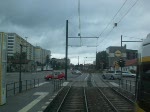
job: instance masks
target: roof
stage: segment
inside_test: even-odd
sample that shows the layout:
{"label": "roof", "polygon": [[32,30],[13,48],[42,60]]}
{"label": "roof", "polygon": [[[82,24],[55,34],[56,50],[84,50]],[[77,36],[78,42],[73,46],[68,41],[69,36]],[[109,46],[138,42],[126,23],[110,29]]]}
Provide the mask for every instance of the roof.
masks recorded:
{"label": "roof", "polygon": [[126,61],[126,65],[124,66],[133,66],[137,65],[137,59],[131,59],[133,60],[128,60]]}

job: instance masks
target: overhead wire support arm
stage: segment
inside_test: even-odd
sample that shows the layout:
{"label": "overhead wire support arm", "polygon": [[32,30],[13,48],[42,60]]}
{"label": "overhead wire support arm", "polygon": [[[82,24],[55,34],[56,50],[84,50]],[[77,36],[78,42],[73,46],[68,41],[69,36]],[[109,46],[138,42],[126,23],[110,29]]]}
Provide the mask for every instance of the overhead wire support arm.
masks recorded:
{"label": "overhead wire support arm", "polygon": [[124,42],[143,42],[141,41],[121,41]]}
{"label": "overhead wire support arm", "polygon": [[70,38],[100,38],[98,37],[67,37]]}

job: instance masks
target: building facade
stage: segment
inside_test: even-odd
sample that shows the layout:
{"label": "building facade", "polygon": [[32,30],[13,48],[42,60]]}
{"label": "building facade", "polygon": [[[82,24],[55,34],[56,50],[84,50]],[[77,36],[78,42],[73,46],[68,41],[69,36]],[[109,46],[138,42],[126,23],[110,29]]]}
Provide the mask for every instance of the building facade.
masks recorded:
{"label": "building facade", "polygon": [[51,56],[51,51],[49,50],[43,49],[39,46],[35,46],[34,50],[35,48],[35,62],[40,62],[38,63],[44,64],[46,62],[46,58],[48,55],[50,60]]}
{"label": "building facade", "polygon": [[[30,71],[29,69],[35,69],[35,62],[37,61],[41,63],[42,64],[44,64],[46,59],[47,54],[50,58],[51,54],[50,50],[43,49],[39,46],[34,46],[30,43],[27,40],[27,39],[22,38],[22,37],[15,33],[7,33],[8,37],[6,38],[8,38],[7,47],[7,55],[9,58],[10,60],[12,56],[13,58],[16,54],[20,54],[21,50],[21,44],[22,46],[22,53],[23,51],[26,55],[26,59],[25,59],[27,63],[23,65],[23,69],[27,69],[25,70]],[[8,65],[10,65],[11,62],[10,61]],[[19,61],[19,56],[18,59],[17,61]],[[32,66],[34,65],[34,67],[30,67]],[[15,68],[18,69],[18,67]],[[16,64],[18,64],[17,62]],[[8,68],[10,68],[9,66]]]}
{"label": "building facade", "polygon": [[120,70],[120,68],[118,64],[116,64],[119,59],[122,58],[125,62],[125,67],[123,67],[124,72],[125,71],[128,71],[132,69],[134,69],[135,71],[136,67],[136,62],[133,63],[135,64],[128,64],[134,61],[132,60],[137,60],[137,56],[138,52],[137,50],[127,49],[126,50],[126,45],[121,48],[120,46],[111,46],[106,49],[107,54],[108,52],[109,67],[111,70]]}
{"label": "building facade", "polygon": [[121,58],[124,60],[126,60],[126,46],[123,46],[122,48],[119,46],[111,46],[107,48],[106,51],[108,55],[108,58],[109,68],[113,70],[115,69],[119,69],[119,66],[115,66],[115,63]]}

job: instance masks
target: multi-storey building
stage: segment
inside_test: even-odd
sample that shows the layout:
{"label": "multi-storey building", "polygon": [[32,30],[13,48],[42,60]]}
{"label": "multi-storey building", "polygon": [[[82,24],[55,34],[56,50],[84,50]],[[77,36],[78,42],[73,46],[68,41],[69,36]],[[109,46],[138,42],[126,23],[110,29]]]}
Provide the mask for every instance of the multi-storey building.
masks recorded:
{"label": "multi-storey building", "polygon": [[[7,43],[8,47],[7,46],[8,50],[8,53],[7,51],[8,55],[9,56],[14,56],[15,53],[20,53],[20,44],[25,43],[25,40],[18,35],[19,34],[13,33],[7,33],[8,35],[8,45]],[[26,48],[23,47],[22,52],[25,52]]]}
{"label": "multi-storey building", "polygon": [[[109,63],[109,67],[112,69],[119,69],[119,66],[116,66],[116,62],[121,58],[126,62],[125,66],[127,66],[122,68],[125,70],[129,70],[127,69],[129,65],[130,66],[131,66],[130,64],[134,62],[134,66],[135,66],[137,57],[137,52],[138,52],[137,50],[127,49],[126,50],[126,45],[121,48],[120,46],[111,46],[106,49],[106,53],[107,52],[109,56],[108,57]],[[135,67],[134,68],[135,70]]]}
{"label": "multi-storey building", "polygon": [[48,55],[50,59],[51,54],[50,50],[43,49],[39,46],[35,46],[35,62],[40,62],[38,63],[44,64],[46,60],[46,58]]}
{"label": "multi-storey building", "polygon": [[109,67],[113,69],[114,67],[115,69],[115,63],[121,58],[124,60],[126,60],[126,46],[123,46],[122,48],[119,46],[111,46],[107,48],[106,51],[108,54]]}
{"label": "multi-storey building", "polygon": [[[27,63],[28,62],[28,66],[27,64],[25,66],[27,67],[23,67],[28,70],[30,69],[30,67],[29,65],[31,65],[35,64],[36,61],[41,62],[39,63],[44,64],[46,59],[47,54],[50,58],[51,54],[50,50],[42,49],[41,47],[37,46],[33,46],[31,43],[27,42],[28,41],[17,34],[15,33],[7,33],[8,37],[8,41],[7,48],[8,48],[7,55],[8,57],[12,57],[17,53],[19,53],[20,55],[21,49],[21,44],[22,46],[22,52],[25,52],[27,56],[26,59]],[[19,57],[18,58],[19,60]]]}

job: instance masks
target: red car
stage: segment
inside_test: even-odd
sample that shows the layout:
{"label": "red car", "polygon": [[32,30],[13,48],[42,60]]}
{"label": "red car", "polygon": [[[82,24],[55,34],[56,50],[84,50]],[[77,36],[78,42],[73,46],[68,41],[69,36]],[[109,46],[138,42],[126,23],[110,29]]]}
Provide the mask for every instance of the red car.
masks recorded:
{"label": "red car", "polygon": [[53,72],[53,73],[46,76],[45,77],[46,80],[53,79],[61,79],[65,78],[65,74],[62,72]]}

